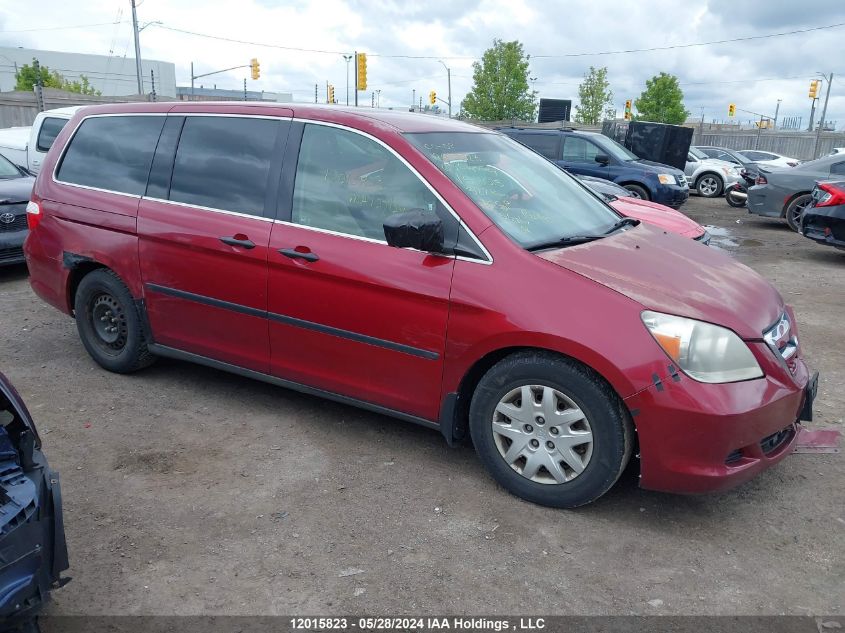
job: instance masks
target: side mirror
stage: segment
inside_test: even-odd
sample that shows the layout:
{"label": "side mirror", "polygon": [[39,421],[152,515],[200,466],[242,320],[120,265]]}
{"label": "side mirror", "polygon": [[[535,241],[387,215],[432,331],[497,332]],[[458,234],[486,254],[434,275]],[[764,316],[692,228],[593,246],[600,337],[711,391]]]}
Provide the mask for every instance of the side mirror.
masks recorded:
{"label": "side mirror", "polygon": [[383,226],[386,241],[389,246],[400,248],[412,248],[426,252],[435,253],[444,253],[444,227],[442,221],[434,212],[421,209],[413,209],[408,211],[394,214],[385,219]]}
{"label": "side mirror", "polygon": [[607,165],[610,161],[609,155],[605,154],[597,154],[594,158],[595,162],[599,163],[603,165]]}

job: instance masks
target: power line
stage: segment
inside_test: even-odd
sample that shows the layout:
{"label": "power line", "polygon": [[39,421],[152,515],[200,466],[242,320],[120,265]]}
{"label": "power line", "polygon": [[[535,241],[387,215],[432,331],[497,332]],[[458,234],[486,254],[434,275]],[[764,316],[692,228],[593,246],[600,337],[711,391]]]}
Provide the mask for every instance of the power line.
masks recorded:
{"label": "power line", "polygon": [[655,47],[636,49],[629,49],[610,51],[574,53],[555,55],[532,55],[532,58],[565,58],[608,55],[669,50],[745,41],[757,40],[791,35],[836,28],[845,26],[845,23],[835,23],[837,24],[826,25],[783,32],[774,33],[703,42],[681,44],[659,47]]}
{"label": "power line", "polygon": [[48,31],[63,30],[84,28],[106,26],[110,26],[122,23],[126,23],[126,21],[120,21],[116,22],[108,22],[87,24],[71,25],[65,26],[45,27],[25,29],[9,30],[0,30],[0,33],[20,33],[31,32]]}

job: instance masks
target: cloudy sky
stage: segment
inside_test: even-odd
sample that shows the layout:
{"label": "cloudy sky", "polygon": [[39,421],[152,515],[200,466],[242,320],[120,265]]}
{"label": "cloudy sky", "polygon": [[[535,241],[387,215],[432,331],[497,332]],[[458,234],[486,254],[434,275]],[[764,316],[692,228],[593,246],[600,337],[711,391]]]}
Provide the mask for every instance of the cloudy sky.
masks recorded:
{"label": "cloudy sky", "polygon": [[[577,84],[590,65],[606,67],[620,113],[626,98],[637,98],[649,77],[663,70],[679,76],[687,108],[697,118],[724,120],[731,102],[741,109],[773,115],[777,99],[781,99],[780,116],[803,116],[806,126],[811,103],[807,95],[809,80],[818,72],[835,73],[828,118],[845,129],[845,3],[840,0],[804,0],[800,2],[761,0],[700,0],[690,3],[666,0],[631,2],[524,0],[430,0],[423,2],[384,0],[141,0],[138,6],[139,22],[152,24],[141,33],[142,56],[175,63],[177,84],[189,85],[192,60],[198,74],[259,58],[263,76],[249,88],[293,93],[295,101],[313,100],[314,84],[334,83],[339,101],[345,101],[346,64],[341,53],[357,50],[369,54],[369,89],[380,89],[381,106],[410,105],[414,88],[418,98],[434,88],[443,99],[447,94],[446,72],[438,58],[452,68],[452,90],[456,106],[472,85],[472,64],[496,38],[521,41],[532,58],[530,70],[540,97],[577,98]],[[36,14],[30,1],[0,0],[0,44],[120,56],[133,56],[129,0],[39,0]],[[662,47],[764,35],[830,25],[840,25],[812,32],[720,44],[631,53],[597,54],[613,51]],[[244,70],[212,78],[219,87],[240,88]],[[187,34],[173,29],[250,42],[245,44]],[[361,100],[369,103],[370,95],[361,93]]]}

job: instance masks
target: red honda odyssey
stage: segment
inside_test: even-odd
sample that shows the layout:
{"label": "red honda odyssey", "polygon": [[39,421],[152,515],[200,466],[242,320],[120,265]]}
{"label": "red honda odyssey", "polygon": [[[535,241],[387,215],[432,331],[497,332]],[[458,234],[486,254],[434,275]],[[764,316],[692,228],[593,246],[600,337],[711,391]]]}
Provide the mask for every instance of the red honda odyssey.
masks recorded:
{"label": "red honda odyssey", "polygon": [[688,493],[721,490],[747,480],[791,452],[799,419],[810,419],[817,381],[802,360],[793,313],[773,287],[750,269],[699,243],[620,215],[547,160],[500,133],[433,116],[320,106],[224,103],[162,103],[97,106],[80,110],[60,133],[38,177],[28,209],[30,232],[25,248],[34,292],[75,319],[83,344],[95,361],[114,373],[134,372],[163,356],[187,360],[366,408],[440,430],[451,445],[470,435],[479,456],[496,481],[517,495],[540,504],[569,508],[590,502],[609,490],[635,453],[643,488]]}

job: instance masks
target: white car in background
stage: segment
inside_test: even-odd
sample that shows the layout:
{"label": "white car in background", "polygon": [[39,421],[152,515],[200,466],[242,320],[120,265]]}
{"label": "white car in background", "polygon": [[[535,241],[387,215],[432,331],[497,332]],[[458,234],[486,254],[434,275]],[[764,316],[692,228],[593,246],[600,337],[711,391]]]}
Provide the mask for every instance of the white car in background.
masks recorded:
{"label": "white car in background", "polygon": [[829,155],[845,154],[845,147],[834,147],[830,153]]}
{"label": "white car in background", "polygon": [[734,164],[723,160],[713,159],[703,152],[692,146],[689,150],[684,170],[690,189],[696,191],[701,197],[713,198],[722,194],[726,187],[735,183],[742,179],[739,168]]}
{"label": "white car in background", "polygon": [[81,106],[71,106],[41,112],[36,115],[33,125],[26,127],[13,127],[0,130],[0,154],[16,165],[22,167],[32,174],[37,176],[43,159],[55,139],[64,126]]}
{"label": "white car in background", "polygon": [[798,159],[785,156],[771,152],[756,150],[738,150],[738,153],[746,157],[750,160],[762,166],[773,167],[794,167],[803,162]]}

